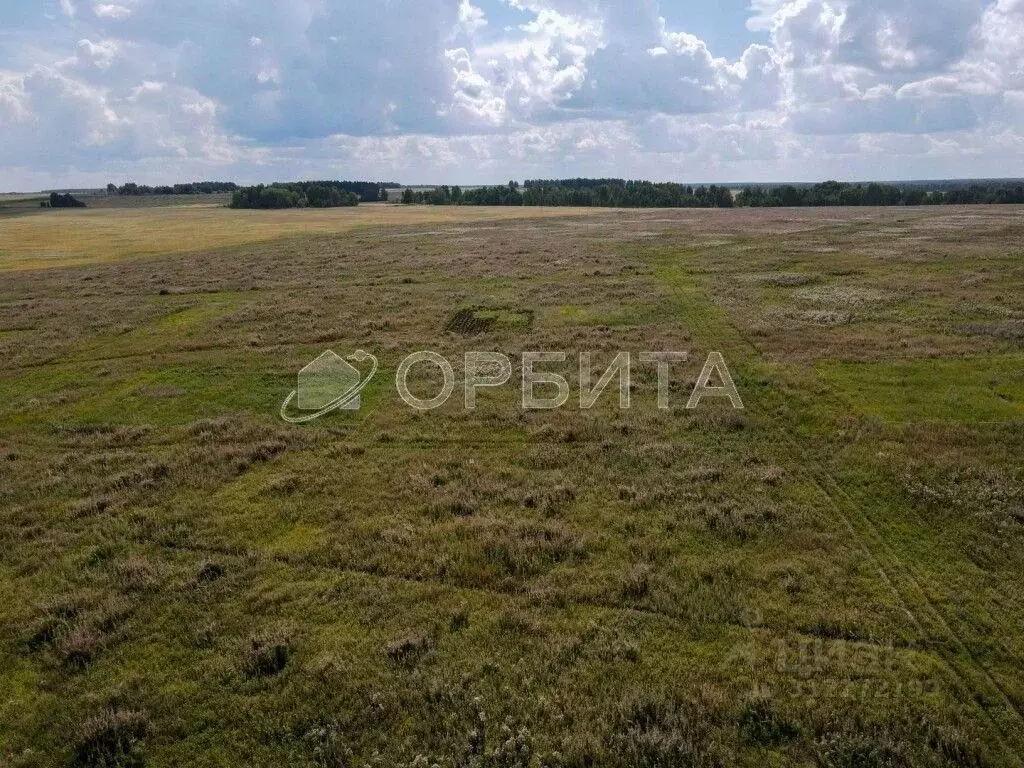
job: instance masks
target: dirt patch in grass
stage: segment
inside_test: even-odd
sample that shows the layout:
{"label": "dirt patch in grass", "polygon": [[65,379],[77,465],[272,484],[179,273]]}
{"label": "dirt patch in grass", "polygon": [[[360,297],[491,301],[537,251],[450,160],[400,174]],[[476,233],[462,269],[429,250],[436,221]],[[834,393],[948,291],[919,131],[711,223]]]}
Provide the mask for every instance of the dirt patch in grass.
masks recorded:
{"label": "dirt patch in grass", "polygon": [[498,330],[508,330],[527,331],[533,326],[534,316],[533,311],[503,308],[471,307],[462,309],[456,312],[445,325],[445,331],[464,335],[473,335]]}

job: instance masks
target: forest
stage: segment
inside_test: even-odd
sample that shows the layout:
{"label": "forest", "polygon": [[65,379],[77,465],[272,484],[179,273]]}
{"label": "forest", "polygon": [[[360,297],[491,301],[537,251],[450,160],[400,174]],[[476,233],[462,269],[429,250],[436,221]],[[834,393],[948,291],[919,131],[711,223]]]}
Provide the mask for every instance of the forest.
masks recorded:
{"label": "forest", "polygon": [[1024,182],[998,182],[976,183],[961,187],[937,184],[933,187],[919,183],[898,185],[876,183],[854,184],[830,181],[808,186],[784,185],[769,187],[744,187],[735,200],[736,206],[763,207],[867,206],[908,206],[954,204],[1024,204]]}
{"label": "forest", "polygon": [[468,188],[441,186],[431,190],[415,191],[407,188],[403,193],[402,202],[438,205],[497,205],[615,207],[631,208],[646,207],[732,207],[733,199],[730,189],[723,186],[693,186],[674,183],[657,183],[646,181],[627,181],[615,179],[574,179],[562,181],[548,181],[528,180],[521,186],[514,180],[505,185]]}
{"label": "forest", "polygon": [[233,196],[231,208],[294,208],[309,207],[320,208],[354,206],[362,202],[379,202],[387,200],[387,190],[400,187],[398,183],[390,182],[313,181],[285,182],[275,182],[269,185],[262,184],[236,190]]}
{"label": "forest", "polygon": [[918,182],[903,184],[824,182],[820,184],[744,186],[736,193],[727,186],[712,185],[702,186],[616,179],[594,179],[579,178],[563,180],[526,180],[521,187],[515,180],[504,185],[469,188],[442,186],[427,190],[404,189],[401,202],[408,204],[446,205],[619,207],[624,208],[669,207],[708,208],[747,207],[884,206],[908,206],[954,204],[1005,204],[1024,203],[1024,181],[999,181],[972,183],[964,186],[952,186],[948,182],[934,183]]}
{"label": "forest", "polygon": [[357,194],[327,182],[293,182],[249,187],[235,191],[232,198],[231,207],[238,209],[270,209],[293,208],[324,208],[357,206],[360,200]]}
{"label": "forest", "polygon": [[[856,183],[829,181],[814,184],[702,185],[609,178],[575,178],[558,180],[534,179],[500,185],[469,187],[443,185],[424,189],[404,188],[401,203],[431,205],[657,208],[802,207],[841,206],[910,206],[958,204],[1024,204],[1024,180],[932,181],[893,183]],[[150,187],[130,182],[118,187],[110,183],[106,193],[127,196],[156,195],[195,195],[234,192],[231,208],[337,207],[388,200],[388,190],[403,188],[396,182],[343,181],[303,181],[241,187],[232,182],[205,182]]]}
{"label": "forest", "polygon": [[129,182],[122,185],[108,184],[106,190],[108,195],[135,196],[158,195],[194,195],[233,192],[238,189],[238,185],[232,182],[226,182],[204,181],[205,182],[180,183],[172,185],[150,186]]}
{"label": "forest", "polygon": [[[310,181],[285,183],[275,182],[263,187],[287,188],[305,195],[310,207],[329,207],[325,205],[317,205],[313,200],[329,200],[331,205],[347,205],[352,203],[336,202],[334,194],[316,190],[311,199],[308,191],[312,186],[330,188],[342,193],[355,194],[360,202],[375,202],[387,200],[387,189],[400,188],[400,184],[393,182],[344,181]],[[160,195],[197,195],[236,192],[243,188],[233,182],[203,181],[170,185],[150,186],[129,182],[122,185],[108,184],[106,190],[108,195],[135,196]],[[280,196],[270,192],[270,198],[278,199]],[[346,196],[342,194],[337,200],[346,201]],[[284,196],[284,199],[292,200],[291,196]],[[301,207],[293,204],[286,207]]]}

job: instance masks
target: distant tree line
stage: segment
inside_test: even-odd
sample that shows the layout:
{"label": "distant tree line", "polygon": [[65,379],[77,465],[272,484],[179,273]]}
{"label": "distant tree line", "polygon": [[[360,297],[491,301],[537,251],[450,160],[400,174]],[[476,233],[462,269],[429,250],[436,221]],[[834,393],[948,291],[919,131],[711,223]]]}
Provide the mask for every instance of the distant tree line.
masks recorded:
{"label": "distant tree line", "polygon": [[878,183],[856,184],[829,181],[819,184],[802,186],[782,185],[768,188],[760,187],[746,187],[737,196],[735,205],[754,207],[855,206],[909,206],[955,204],[1005,204],[1024,203],[1024,182],[995,182],[977,183],[964,187],[954,187],[945,183],[935,188],[920,184],[891,185]]}
{"label": "distant tree line", "polygon": [[[118,186],[108,183],[107,190],[108,195],[134,196],[157,195],[195,195],[234,192],[242,189],[233,182],[204,181],[160,186],[147,186],[131,182]],[[366,202],[387,201],[387,189],[401,188],[399,184],[394,182],[342,181],[310,181],[312,182],[276,183],[268,186],[289,188],[306,194],[307,188],[312,185],[327,187],[356,195],[359,201]],[[315,194],[317,200],[324,196]],[[311,200],[308,205],[315,206]]]}
{"label": "distant tree line", "polygon": [[113,184],[107,184],[107,193],[111,195],[132,196],[159,195],[194,195],[233,192],[238,189],[238,185],[232,182],[220,182],[206,181],[162,186],[147,186],[129,182],[119,187]]}
{"label": "distant tree line", "polygon": [[387,190],[401,188],[400,184],[393,182],[336,181],[329,182],[317,182],[315,183],[332,185],[344,191],[351,192],[357,195],[360,202],[386,202],[388,198]]}
{"label": "distant tree line", "polygon": [[527,180],[521,187],[515,180],[503,185],[464,189],[458,186],[442,186],[427,190],[404,189],[401,202],[408,204],[446,205],[619,207],[628,208],[653,207],[721,208],[734,207],[869,206],[906,206],[952,204],[1001,204],[1024,203],[1024,183],[992,181],[957,187],[941,182],[933,184],[913,183],[899,185],[847,183],[832,181],[812,185],[746,186],[735,197],[729,187],[716,185],[701,186],[616,179],[594,179],[579,178],[562,180]]}
{"label": "distant tree line", "polygon": [[504,205],[608,207],[732,207],[734,198],[728,188],[714,185],[697,187],[673,183],[660,183],[614,179],[571,179],[562,181],[527,180],[522,187],[513,180],[506,185],[488,186],[466,189],[444,186],[422,191],[403,190],[402,202],[438,205]]}
{"label": "distant tree line", "polygon": [[60,194],[56,192],[51,192],[48,200],[41,201],[41,207],[56,208],[83,208],[87,207],[85,203],[73,197],[70,193],[64,194]]}
{"label": "distant tree line", "polygon": [[361,202],[387,201],[387,190],[401,187],[396,182],[325,181],[304,181],[251,186],[234,191],[231,208],[259,208],[330,207],[353,206]]}
{"label": "distant tree line", "polygon": [[360,202],[357,194],[342,188],[337,184],[325,182],[292,182],[253,186],[240,189],[234,192],[231,204],[231,208],[251,209],[303,208],[307,207],[320,208],[355,206]]}
{"label": "distant tree line", "polygon": [[733,207],[733,195],[728,187],[716,185],[703,185],[697,186],[674,183],[660,183],[638,180],[576,178],[563,180],[528,180],[524,182],[524,204],[549,206],[554,205],[613,207],[686,207],[692,208]]}

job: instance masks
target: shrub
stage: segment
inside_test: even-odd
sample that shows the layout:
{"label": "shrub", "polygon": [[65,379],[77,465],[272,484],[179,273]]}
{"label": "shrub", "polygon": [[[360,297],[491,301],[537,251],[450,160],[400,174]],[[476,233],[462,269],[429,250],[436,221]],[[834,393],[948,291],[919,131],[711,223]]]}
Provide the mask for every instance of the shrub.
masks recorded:
{"label": "shrub", "polygon": [[85,721],[76,749],[74,766],[94,766],[98,768],[112,768],[116,766],[137,766],[143,763],[135,754],[136,746],[146,735],[149,725],[148,717],[143,712],[107,709]]}
{"label": "shrub", "polygon": [[432,649],[434,644],[431,637],[424,635],[411,635],[388,643],[385,648],[387,655],[392,661],[402,664],[413,664]]}
{"label": "shrub", "polygon": [[293,650],[291,641],[289,637],[278,635],[263,635],[250,638],[250,644],[245,653],[243,664],[245,673],[251,677],[267,677],[275,675],[284,670],[292,655]]}
{"label": "shrub", "polygon": [[53,191],[50,195],[49,208],[83,208],[87,207],[85,203],[78,200],[70,194],[59,194]]}

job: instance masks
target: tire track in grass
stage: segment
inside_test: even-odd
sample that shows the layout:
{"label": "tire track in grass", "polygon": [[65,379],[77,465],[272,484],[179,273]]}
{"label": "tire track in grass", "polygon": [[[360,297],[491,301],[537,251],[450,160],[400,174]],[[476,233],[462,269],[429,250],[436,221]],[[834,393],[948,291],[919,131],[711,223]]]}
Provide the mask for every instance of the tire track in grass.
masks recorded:
{"label": "tire track in grass", "polygon": [[[921,637],[924,648],[935,651],[989,723],[1008,764],[1024,765],[1024,715],[1006,691],[970,650],[962,636],[950,625],[929,595],[914,571],[894,550],[867,514],[842,489],[827,468],[820,461],[809,456],[793,434],[792,427],[775,414],[766,410],[763,414],[766,424],[776,433],[797,470],[816,487],[824,500],[839,516],[863,553],[874,565]],[[702,333],[704,342],[715,341],[718,351],[734,354],[753,369],[763,364],[759,348],[710,300],[705,272],[695,261],[702,249],[650,249],[640,256],[653,266],[655,277],[677,296],[682,321],[688,329]]]}

